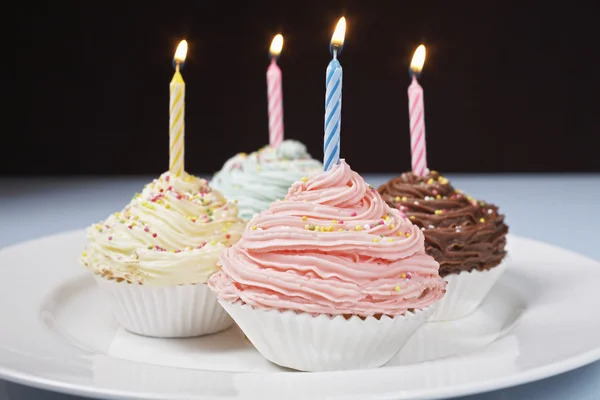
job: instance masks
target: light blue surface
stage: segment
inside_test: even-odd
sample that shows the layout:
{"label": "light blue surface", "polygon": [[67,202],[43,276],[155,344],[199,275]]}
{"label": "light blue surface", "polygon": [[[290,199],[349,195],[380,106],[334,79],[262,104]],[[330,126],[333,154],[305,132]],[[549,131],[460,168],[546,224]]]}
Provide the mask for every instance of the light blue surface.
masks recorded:
{"label": "light blue surface", "polygon": [[[500,205],[512,233],[537,239],[573,250],[600,261],[600,174],[586,175],[448,175],[455,186],[478,198]],[[58,232],[80,228],[102,219],[112,212],[119,210],[150,178],[138,177],[120,178],[67,179],[0,179],[0,248],[22,241]],[[543,399],[548,400],[600,400],[600,361],[580,369],[540,381],[512,388],[461,398],[467,400]],[[81,398],[43,391],[0,381],[0,400],[80,400]],[[382,183],[388,176],[365,176],[374,187]]]}

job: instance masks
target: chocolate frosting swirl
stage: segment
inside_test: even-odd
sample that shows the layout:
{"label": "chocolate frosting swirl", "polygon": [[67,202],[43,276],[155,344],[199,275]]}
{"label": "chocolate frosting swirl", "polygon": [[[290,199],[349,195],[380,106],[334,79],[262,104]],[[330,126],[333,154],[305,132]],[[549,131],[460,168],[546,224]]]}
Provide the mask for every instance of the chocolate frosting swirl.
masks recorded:
{"label": "chocolate frosting swirl", "polygon": [[379,187],[378,191],[387,203],[405,213],[413,223],[421,228],[425,236],[426,253],[432,256],[440,263],[440,276],[466,271],[479,270],[488,270],[500,264],[506,254],[505,246],[508,227],[504,222],[504,215],[500,214],[497,206],[476,199],[454,188],[447,179],[435,171],[430,171],[425,177],[418,176],[411,172],[406,172]]}

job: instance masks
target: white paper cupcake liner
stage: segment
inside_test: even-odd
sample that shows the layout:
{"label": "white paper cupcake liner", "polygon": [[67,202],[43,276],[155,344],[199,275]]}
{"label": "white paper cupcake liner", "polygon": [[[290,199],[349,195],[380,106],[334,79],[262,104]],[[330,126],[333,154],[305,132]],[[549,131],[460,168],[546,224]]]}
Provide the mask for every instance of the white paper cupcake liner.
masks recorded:
{"label": "white paper cupcake liner", "polygon": [[95,279],[102,291],[106,293],[110,300],[114,315],[118,321],[126,330],[140,335],[164,338],[173,338],[192,337],[214,333],[224,330],[233,324],[232,320],[219,304],[215,296],[206,284],[190,284],[166,287],[159,287],[134,284],[105,279],[95,275]]}
{"label": "white paper cupcake liner", "polygon": [[436,304],[435,310],[429,320],[431,322],[450,321],[462,318],[474,311],[483,301],[505,270],[507,265],[506,257],[499,265],[483,272],[475,270],[468,272],[463,272],[448,275],[443,278],[447,282],[446,293]]}
{"label": "white paper cupcake liner", "polygon": [[356,316],[347,319],[342,316],[331,317],[325,315],[313,316],[309,314],[290,311],[269,310],[254,308],[239,301],[235,303],[220,301],[221,305],[225,308],[256,348],[266,359],[280,366],[303,371],[326,371],[377,368],[388,362],[426,321],[433,309],[428,308],[392,318],[385,316],[379,319],[372,317],[362,319]]}

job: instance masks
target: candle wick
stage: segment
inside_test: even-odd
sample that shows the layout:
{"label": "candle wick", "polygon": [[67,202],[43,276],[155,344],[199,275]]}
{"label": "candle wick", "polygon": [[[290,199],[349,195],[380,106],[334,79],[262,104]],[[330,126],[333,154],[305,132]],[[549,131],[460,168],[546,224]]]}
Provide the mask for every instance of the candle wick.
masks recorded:
{"label": "candle wick", "polygon": [[337,59],[338,47],[339,46],[335,45],[333,47],[333,58],[336,59]]}
{"label": "candle wick", "polygon": [[176,61],[175,66],[176,73],[179,73],[180,71],[180,62],[178,61]]}

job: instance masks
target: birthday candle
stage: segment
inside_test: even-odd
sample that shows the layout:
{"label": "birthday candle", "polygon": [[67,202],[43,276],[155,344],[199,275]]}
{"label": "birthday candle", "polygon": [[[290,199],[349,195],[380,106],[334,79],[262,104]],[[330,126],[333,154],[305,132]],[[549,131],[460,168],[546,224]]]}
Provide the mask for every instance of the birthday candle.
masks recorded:
{"label": "birthday candle", "polygon": [[412,172],[419,176],[424,176],[428,173],[426,155],[425,124],[424,113],[423,89],[418,82],[417,76],[422,70],[424,63],[426,52],[424,45],[420,45],[415,52],[410,65],[410,75],[412,75],[412,81],[408,89],[409,108],[411,147]]}
{"label": "birthday candle", "polygon": [[175,67],[175,72],[170,84],[170,159],[169,170],[172,175],[179,176],[184,171],[184,122],[185,100],[185,83],[180,72],[180,66],[185,60],[188,46],[186,41],[184,40],[179,43],[174,57]]}
{"label": "birthday candle", "polygon": [[346,25],[346,21],[343,16],[339,21],[337,25],[331,40],[331,49],[333,57],[327,68],[326,77],[326,84],[324,138],[324,170],[326,171],[330,169],[339,162],[340,156],[341,105],[342,97],[342,84],[343,70],[337,58],[342,49],[345,35]]}
{"label": "birthday candle", "polygon": [[282,75],[281,70],[277,64],[277,59],[282,50],[283,42],[283,36],[280,33],[273,38],[270,49],[271,63],[267,70],[267,84],[268,106],[269,130],[269,140],[270,146],[275,148],[279,146],[283,140],[284,135],[283,114],[282,83]]}

